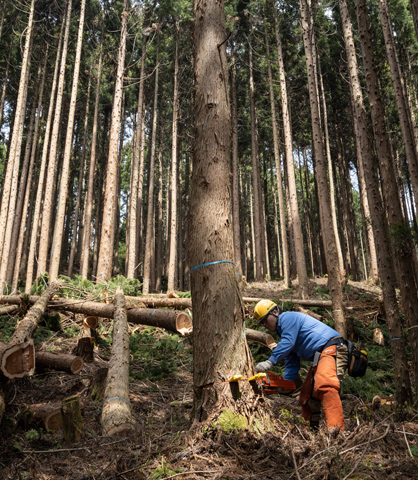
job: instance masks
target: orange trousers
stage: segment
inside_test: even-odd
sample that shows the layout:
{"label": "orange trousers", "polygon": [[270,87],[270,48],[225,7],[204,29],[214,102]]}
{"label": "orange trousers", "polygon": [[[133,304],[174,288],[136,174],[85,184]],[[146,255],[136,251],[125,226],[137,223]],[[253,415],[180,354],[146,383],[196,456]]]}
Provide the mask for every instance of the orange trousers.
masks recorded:
{"label": "orange trousers", "polygon": [[299,398],[299,403],[302,407],[302,416],[305,420],[310,421],[312,427],[318,426],[320,418],[321,404],[323,409],[325,421],[329,429],[338,426],[340,430],[344,430],[344,418],[342,405],[340,397],[340,381],[337,375],[337,347],[334,345],[325,349],[322,353],[316,367],[311,367],[306,378],[301,390]]}

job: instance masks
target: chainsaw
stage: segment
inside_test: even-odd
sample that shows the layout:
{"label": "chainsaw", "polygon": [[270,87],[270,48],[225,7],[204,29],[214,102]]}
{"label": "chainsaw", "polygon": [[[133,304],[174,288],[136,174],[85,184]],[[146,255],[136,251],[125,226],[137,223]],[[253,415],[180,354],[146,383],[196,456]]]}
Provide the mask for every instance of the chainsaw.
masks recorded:
{"label": "chainsaw", "polygon": [[264,393],[265,395],[278,394],[286,395],[291,393],[296,390],[296,386],[294,381],[286,380],[281,376],[277,375],[272,372],[266,372],[265,376],[257,379],[258,385]]}
{"label": "chainsaw", "polygon": [[[281,376],[277,375],[272,372],[267,372],[265,373],[259,373],[248,379],[249,383],[256,382],[258,388],[262,390],[266,395],[276,394],[280,394],[285,395],[289,394],[296,390],[296,386],[294,381],[286,380]],[[242,381],[246,381],[245,380],[242,375],[235,375],[228,381],[231,383]]]}

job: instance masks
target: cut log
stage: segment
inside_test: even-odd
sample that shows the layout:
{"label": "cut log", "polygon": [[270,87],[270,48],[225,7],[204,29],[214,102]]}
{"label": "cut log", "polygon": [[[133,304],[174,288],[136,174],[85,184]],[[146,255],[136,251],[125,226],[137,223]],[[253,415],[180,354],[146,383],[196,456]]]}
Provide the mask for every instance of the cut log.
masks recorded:
{"label": "cut log", "polygon": [[92,363],[94,360],[94,337],[83,337],[78,340],[77,345],[73,353],[74,353],[79,357],[81,357],[84,362],[88,363]]}
{"label": "cut log", "polygon": [[122,289],[118,287],[114,298],[115,309],[113,327],[112,348],[107,377],[101,421],[102,425],[102,432],[104,436],[123,436],[130,430],[132,422],[131,409],[129,398],[129,333],[125,300]]}
{"label": "cut log", "polygon": [[56,431],[62,428],[62,417],[60,404],[56,403],[42,403],[40,404],[36,404],[26,405],[23,411],[19,415],[20,420],[24,423],[25,428],[28,428],[32,426],[39,426],[47,430]]}
{"label": "cut log", "polygon": [[299,312],[310,316],[321,322],[323,321],[323,317],[320,315],[308,309],[306,309],[299,305],[297,305],[292,309]]}
{"label": "cut log", "polygon": [[[332,307],[332,300],[305,299],[285,298],[278,295],[277,298],[282,302],[290,302],[294,304],[298,304],[304,306],[314,306],[327,308]],[[265,300],[265,298],[247,297],[243,297],[244,303],[248,304],[253,303],[257,303],[262,300]]]}
{"label": "cut log", "polygon": [[[182,311],[168,310],[163,310],[148,308],[132,308],[127,310],[128,322],[162,328],[186,336],[190,334],[192,330],[192,320],[189,314]],[[52,310],[65,310],[70,312],[107,318],[113,318],[114,308],[113,304],[102,304],[96,302],[64,299],[49,301],[48,308]],[[22,296],[0,296],[0,303],[22,304]],[[34,303],[41,297],[35,296],[29,296],[29,303]]]}
{"label": "cut log", "polygon": [[33,375],[35,368],[35,352],[33,339],[31,339],[26,342],[15,345],[0,343],[0,369],[7,378],[21,378],[27,375]]}
{"label": "cut log", "polygon": [[11,315],[19,310],[19,306],[17,305],[8,305],[6,306],[1,306],[0,309],[0,316],[9,315]]}
{"label": "cut log", "polygon": [[82,356],[76,356],[68,354],[60,354],[48,352],[38,351],[37,350],[35,359],[36,365],[36,369],[44,370],[49,369],[64,371],[69,373],[76,374],[80,372],[84,364]]}
{"label": "cut log", "polygon": [[273,350],[277,345],[277,344],[274,339],[270,334],[264,332],[258,331],[252,329],[246,328],[245,331],[247,341],[253,341],[261,344],[267,347],[271,350]]}
{"label": "cut log", "polygon": [[64,436],[65,441],[68,443],[78,442],[84,435],[84,431],[79,398],[78,396],[74,396],[63,400],[61,408],[62,420]]}
{"label": "cut log", "polygon": [[192,302],[191,298],[167,298],[147,296],[131,297],[133,296],[126,296],[126,302],[128,308],[136,306],[140,304],[155,308],[192,308]]}
{"label": "cut log", "polygon": [[56,282],[51,284],[37,300],[33,306],[25,316],[19,323],[8,344],[0,344],[0,368],[4,375],[10,378],[20,378],[26,375],[32,375],[34,370],[35,363],[34,362],[35,355],[34,354],[32,336],[42,318],[42,316],[52,295],[59,289],[61,282]]}

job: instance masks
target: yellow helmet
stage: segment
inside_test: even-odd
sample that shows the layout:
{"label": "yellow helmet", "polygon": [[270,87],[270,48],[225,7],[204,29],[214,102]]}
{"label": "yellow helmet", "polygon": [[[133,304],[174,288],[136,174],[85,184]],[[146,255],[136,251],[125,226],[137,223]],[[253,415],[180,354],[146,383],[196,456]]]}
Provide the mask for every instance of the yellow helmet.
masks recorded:
{"label": "yellow helmet", "polygon": [[276,308],[277,308],[277,304],[270,300],[260,300],[255,307],[254,311],[254,315],[257,320],[259,324]]}

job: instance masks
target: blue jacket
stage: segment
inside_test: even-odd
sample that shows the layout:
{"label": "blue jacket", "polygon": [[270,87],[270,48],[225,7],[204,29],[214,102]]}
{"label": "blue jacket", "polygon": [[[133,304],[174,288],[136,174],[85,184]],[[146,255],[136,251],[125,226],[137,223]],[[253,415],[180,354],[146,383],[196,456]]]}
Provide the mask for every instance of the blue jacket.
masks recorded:
{"label": "blue jacket", "polygon": [[285,312],[279,315],[277,326],[277,334],[282,338],[273,351],[269,360],[274,364],[276,364],[285,358],[285,370],[284,379],[289,380],[294,380],[300,369],[300,359],[312,361],[314,354],[326,344],[332,338],[340,335],[337,331],[309,316],[298,312]]}

